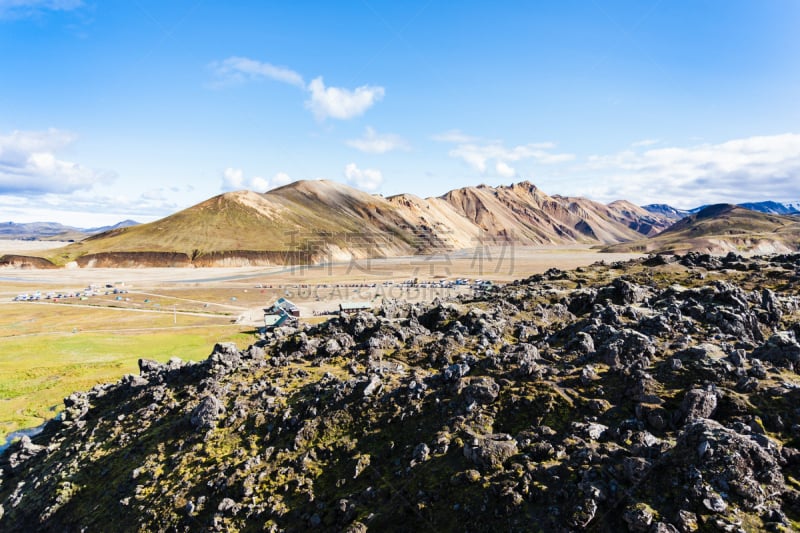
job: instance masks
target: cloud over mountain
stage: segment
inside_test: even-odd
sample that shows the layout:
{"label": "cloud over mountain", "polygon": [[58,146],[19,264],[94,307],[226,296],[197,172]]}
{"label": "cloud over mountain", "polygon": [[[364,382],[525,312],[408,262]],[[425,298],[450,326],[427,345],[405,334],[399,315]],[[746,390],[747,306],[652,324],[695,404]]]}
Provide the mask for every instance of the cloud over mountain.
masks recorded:
{"label": "cloud over mountain", "polygon": [[501,140],[485,140],[469,136],[457,130],[450,131],[434,136],[433,139],[442,142],[449,142],[457,145],[447,153],[451,157],[460,159],[476,170],[482,173],[488,173],[490,168],[489,163],[493,163],[493,170],[499,176],[507,178],[516,175],[517,171],[510,163],[526,160],[532,160],[538,163],[547,165],[571,161],[576,158],[574,154],[552,152],[556,147],[555,143],[548,142],[540,143],[530,143],[508,147]]}
{"label": "cloud over mountain", "polygon": [[274,175],[272,179],[267,179],[260,176],[255,176],[246,178],[242,169],[238,168],[228,167],[223,171],[221,189],[224,191],[249,190],[262,193],[274,188],[296,181],[284,172],[279,172]]}
{"label": "cloud over mountain", "polygon": [[350,184],[365,191],[372,192],[380,188],[383,182],[383,177],[381,172],[376,169],[360,169],[355,163],[351,163],[345,166],[345,176]]}
{"label": "cloud over mountain", "polygon": [[659,202],[689,208],[712,202],[738,203],[744,201],[775,200],[795,200],[800,197],[800,134],[786,133],[777,135],[747,137],[714,144],[707,143],[686,147],[670,147],[642,150],[628,150],[610,155],[595,155],[588,158],[587,165],[589,170],[603,176],[603,185],[594,190],[595,196],[606,199],[625,198],[640,203]]}

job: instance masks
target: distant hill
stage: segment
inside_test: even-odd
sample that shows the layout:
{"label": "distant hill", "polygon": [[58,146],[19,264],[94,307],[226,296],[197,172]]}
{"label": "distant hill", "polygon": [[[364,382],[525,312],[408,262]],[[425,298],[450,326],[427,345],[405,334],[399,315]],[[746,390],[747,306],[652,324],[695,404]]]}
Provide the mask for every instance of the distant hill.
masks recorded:
{"label": "distant hill", "polygon": [[654,252],[685,252],[691,250],[719,253],[748,251],[762,253],[780,253],[800,250],[800,218],[792,216],[768,214],[729,204],[718,204],[705,207],[696,213],[685,217],[661,233],[651,238],[608,246],[603,251],[619,252],[623,251]]}
{"label": "distant hill", "polygon": [[765,201],[763,202],[738,204],[742,207],[764,213],[786,215],[800,214],[800,202],[790,203],[782,203],[771,201]]}
{"label": "distant hill", "polygon": [[84,233],[91,234],[96,234],[116,229],[135,226],[141,223],[130,219],[127,219],[116,224],[109,226],[105,226],[79,230]]}
{"label": "distant hill", "polygon": [[73,240],[85,237],[79,229],[52,222],[42,222],[24,223],[4,222],[0,224],[0,239],[35,240]]}
{"label": "distant hill", "polygon": [[[762,213],[786,215],[795,215],[800,214],[800,202],[786,202],[765,201],[761,202],[752,202],[737,204],[741,207]],[[709,206],[707,205],[698,206],[692,209],[686,210],[675,208],[666,204],[652,204],[641,206],[648,212],[665,217],[671,220],[679,220],[689,215],[697,213]]]}
{"label": "distant hill", "polygon": [[679,220],[691,214],[690,211],[678,209],[666,204],[650,204],[641,207],[652,214],[663,216],[671,220]]}
{"label": "distant hill", "polygon": [[69,226],[54,222],[15,223],[11,222],[0,223],[0,239],[33,240],[52,240],[59,241],[80,240],[88,236],[110,230],[140,224],[132,220],[126,220],[114,225],[88,229]]}
{"label": "distant hill", "polygon": [[474,247],[486,243],[512,242],[525,245],[556,244],[607,244],[638,239],[669,227],[669,220],[622,201],[606,205],[583,198],[549,196],[528,182],[498,187],[478,186],[454,190],[440,197],[423,199],[407,193],[386,198],[366,193],[336,182],[320,180],[296,182],[262,194],[249,191],[239,191],[222,194],[155,222],[105,231],[62,249],[48,251],[50,259],[59,264],[77,260],[80,265],[111,266],[194,266],[304,263],[354,258],[398,256]]}

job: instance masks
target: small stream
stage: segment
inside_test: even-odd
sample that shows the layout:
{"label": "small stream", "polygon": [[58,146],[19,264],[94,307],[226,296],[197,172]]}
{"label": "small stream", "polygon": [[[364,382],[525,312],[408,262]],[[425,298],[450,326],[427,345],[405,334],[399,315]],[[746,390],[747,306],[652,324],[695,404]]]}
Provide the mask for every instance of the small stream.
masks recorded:
{"label": "small stream", "polygon": [[[16,440],[24,436],[32,437],[41,433],[46,425],[51,420],[47,420],[40,425],[32,428],[21,429],[8,434],[5,441],[0,446],[0,454],[4,453],[11,445]],[[54,419],[60,420],[63,413],[59,412]]]}
{"label": "small stream", "polygon": [[2,444],[0,444],[0,454],[6,451],[15,440],[22,437],[26,435],[32,437],[42,432],[43,429],[46,422],[41,425],[34,428],[28,428],[15,431],[11,433],[7,436],[6,441]]}

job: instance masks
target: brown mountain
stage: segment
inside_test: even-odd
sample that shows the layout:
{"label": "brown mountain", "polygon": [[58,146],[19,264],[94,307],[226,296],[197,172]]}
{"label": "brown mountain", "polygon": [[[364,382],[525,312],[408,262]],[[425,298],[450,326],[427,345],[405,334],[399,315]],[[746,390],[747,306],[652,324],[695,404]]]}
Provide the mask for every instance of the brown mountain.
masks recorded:
{"label": "brown mountain", "polygon": [[465,188],[451,191],[442,197],[462,215],[477,225],[488,238],[508,239],[528,244],[552,244],[600,242],[604,243],[625,241],[639,238],[650,233],[654,227],[662,229],[668,226],[666,219],[656,217],[627,202],[617,202],[606,205],[583,198],[549,196],[532,184],[526,181],[509,186],[492,187],[482,186]]}
{"label": "brown mountain", "polygon": [[606,247],[603,251],[674,252],[681,253],[691,250],[719,254],[730,252],[783,253],[800,249],[800,218],[789,216],[767,214],[728,204],[719,204],[705,207],[697,213],[684,218],[659,234],[649,239],[617,244]]}
{"label": "brown mountain", "polygon": [[263,194],[247,191],[225,193],[155,222],[105,232],[51,253],[50,259],[58,265],[76,260],[81,266],[151,266],[156,265],[193,266],[302,263],[368,257],[397,256],[474,247],[480,243],[503,241],[527,245],[550,244],[609,244],[638,239],[666,226],[667,221],[624,201],[606,205],[583,198],[549,196],[528,182],[498,187],[481,186],[458,189],[437,198],[424,199],[408,194],[386,198],[361,191],[336,182],[321,180],[296,182]]}

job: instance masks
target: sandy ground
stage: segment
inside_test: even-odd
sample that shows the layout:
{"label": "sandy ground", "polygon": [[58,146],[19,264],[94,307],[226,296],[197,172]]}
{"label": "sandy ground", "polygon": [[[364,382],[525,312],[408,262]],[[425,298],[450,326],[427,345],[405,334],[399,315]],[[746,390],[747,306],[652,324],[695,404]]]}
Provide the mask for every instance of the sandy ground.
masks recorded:
{"label": "sandy ground", "polygon": [[[442,288],[433,285],[439,282],[461,278],[490,280],[496,283],[503,283],[541,273],[551,268],[570,269],[600,261],[611,262],[639,258],[640,254],[601,254],[587,246],[530,247],[509,246],[465,250],[437,256],[420,256],[364,260],[309,267],[165,268],[113,269],[103,268],[79,268],[52,270],[0,268],[0,300],[8,301],[19,293],[38,290],[42,292],[81,288],[94,284],[130,288],[140,298],[179,293],[184,300],[192,299],[239,314],[239,322],[243,324],[263,324],[263,308],[282,295],[296,302],[304,317],[335,310],[342,301],[379,302],[382,297],[405,299],[412,301],[429,301],[438,296],[452,296],[472,290],[466,287]],[[0,253],[4,247],[18,251],[17,245],[50,245],[33,241],[0,241]],[[416,279],[418,283],[411,287],[402,286],[402,282]]]}
{"label": "sandy ground", "polygon": [[[0,268],[0,281],[11,281],[78,284],[103,281],[114,282],[158,283],[167,282],[196,283],[227,283],[259,278],[269,279],[276,283],[324,283],[332,280],[357,281],[403,280],[415,277],[422,279],[454,279],[460,277],[488,279],[497,282],[505,282],[543,272],[550,268],[570,269],[600,261],[611,262],[628,260],[643,255],[634,253],[598,253],[589,246],[517,247],[508,246],[488,249],[459,251],[445,255],[356,260],[328,265],[285,267],[171,268],[79,268],[51,270]],[[25,251],[8,243],[29,244],[32,250],[38,245],[45,249],[49,243],[34,241],[0,241],[0,253]]]}
{"label": "sandy ground", "polygon": [[65,246],[69,244],[69,242],[63,241],[37,241],[15,240],[8,240],[0,239],[0,254],[15,253],[24,253],[29,251],[33,251],[57,248]]}

